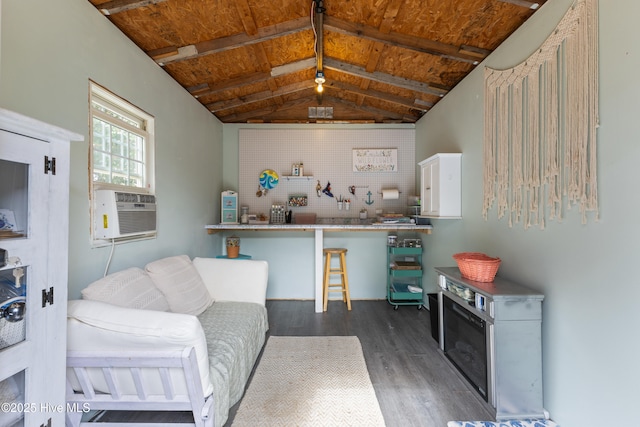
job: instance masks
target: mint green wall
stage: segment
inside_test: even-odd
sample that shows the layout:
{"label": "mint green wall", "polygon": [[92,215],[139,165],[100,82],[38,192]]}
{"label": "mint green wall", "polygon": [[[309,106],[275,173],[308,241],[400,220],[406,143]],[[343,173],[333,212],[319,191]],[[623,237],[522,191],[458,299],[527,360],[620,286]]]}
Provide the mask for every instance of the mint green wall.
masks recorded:
{"label": "mint green wall", "polygon": [[163,256],[184,253],[191,256],[216,254],[220,237],[207,235],[203,227],[217,218],[222,167],[222,124],[215,118],[118,30],[86,0],[39,1],[35,0],[4,0],[1,5],[0,106],[85,135],[85,141],[73,143],[71,153],[69,293],[71,298],[78,298],[80,289],[103,274],[111,248],[91,248],[89,239],[88,158],[88,80],[92,79],[156,117],[156,182],[158,201],[158,239],[120,245],[115,248],[110,273],[130,266],[143,266],[149,261]]}
{"label": "mint green wall", "polygon": [[[427,247],[438,247],[433,257],[427,258],[429,266],[453,265],[451,254],[462,251],[483,251],[503,259],[499,274],[545,293],[543,311],[543,357],[545,406],[552,418],[563,427],[638,425],[637,402],[640,371],[636,368],[640,342],[637,338],[640,325],[640,312],[637,308],[638,280],[635,268],[640,250],[640,234],[637,217],[640,201],[635,187],[640,181],[640,154],[638,118],[640,93],[637,72],[640,67],[640,50],[637,18],[640,14],[640,2],[625,1],[600,1],[600,127],[598,131],[598,174],[600,218],[597,222],[591,214],[587,225],[582,225],[577,207],[567,212],[563,223],[547,221],[546,229],[532,228],[525,230],[520,224],[510,228],[505,220],[497,220],[496,209],[492,210],[487,221],[482,218],[483,63],[418,123],[416,147],[418,160],[440,151],[461,151],[463,155],[463,220],[434,221],[435,232],[426,238]],[[572,2],[568,0],[549,1],[519,30],[485,61],[495,68],[508,68],[526,58],[551,32]]]}

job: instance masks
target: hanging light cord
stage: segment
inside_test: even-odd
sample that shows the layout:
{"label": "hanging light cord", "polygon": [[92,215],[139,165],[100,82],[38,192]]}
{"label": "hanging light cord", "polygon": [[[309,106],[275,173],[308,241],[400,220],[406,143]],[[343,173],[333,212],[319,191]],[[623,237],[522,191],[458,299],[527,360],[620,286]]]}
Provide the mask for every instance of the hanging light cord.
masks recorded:
{"label": "hanging light cord", "polygon": [[311,9],[310,13],[311,21],[311,25],[314,35],[314,51],[316,58],[316,65],[318,62],[318,51],[317,46],[318,36],[317,31],[315,25],[315,17],[316,5],[316,1],[312,1],[311,4]]}

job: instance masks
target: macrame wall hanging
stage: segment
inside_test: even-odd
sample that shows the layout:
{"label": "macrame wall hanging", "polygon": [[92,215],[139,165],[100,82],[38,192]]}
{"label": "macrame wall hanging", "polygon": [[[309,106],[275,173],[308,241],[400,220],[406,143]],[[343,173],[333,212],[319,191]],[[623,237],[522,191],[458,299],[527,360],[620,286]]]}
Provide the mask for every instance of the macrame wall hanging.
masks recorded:
{"label": "macrame wall hanging", "polygon": [[489,210],[497,199],[498,218],[508,215],[510,228],[514,223],[523,222],[525,229],[535,224],[544,229],[547,212],[550,219],[562,220],[564,206],[579,205],[583,224],[587,222],[587,212],[594,211],[598,215],[596,162],[596,131],[598,124],[598,35],[597,0],[576,0],[549,38],[523,63],[507,70],[485,69],[484,180],[483,217],[487,219]]}

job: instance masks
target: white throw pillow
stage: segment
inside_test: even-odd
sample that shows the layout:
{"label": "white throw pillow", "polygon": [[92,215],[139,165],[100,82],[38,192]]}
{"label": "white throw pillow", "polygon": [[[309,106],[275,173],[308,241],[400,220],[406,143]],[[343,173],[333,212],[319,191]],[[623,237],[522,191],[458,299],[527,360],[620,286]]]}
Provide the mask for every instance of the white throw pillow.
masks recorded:
{"label": "white throw pillow", "polygon": [[155,284],[162,292],[165,296],[168,302],[171,311],[177,313],[199,315],[212,305],[214,301],[198,272],[187,255],[182,255],[162,259],[150,263],[145,267],[147,272]]}
{"label": "white throw pillow", "polygon": [[163,293],[159,290],[146,272],[139,268],[134,267],[108,275],[92,283],[86,288],[81,291],[83,299],[105,302],[111,304],[122,307],[160,311],[169,311],[169,304]]}

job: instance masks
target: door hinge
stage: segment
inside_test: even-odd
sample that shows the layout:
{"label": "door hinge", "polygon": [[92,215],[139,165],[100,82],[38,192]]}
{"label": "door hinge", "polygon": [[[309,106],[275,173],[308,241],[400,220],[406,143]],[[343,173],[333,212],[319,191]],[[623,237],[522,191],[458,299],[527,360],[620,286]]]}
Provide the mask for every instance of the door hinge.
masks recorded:
{"label": "door hinge", "polygon": [[42,291],[42,308],[45,308],[47,304],[53,305],[54,303],[54,288],[50,287],[48,293],[45,288]]}
{"label": "door hinge", "polygon": [[50,171],[52,175],[56,175],[56,158],[52,156],[51,160],[48,156],[44,156],[44,174],[48,174]]}

